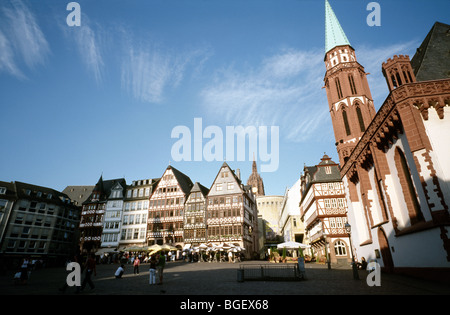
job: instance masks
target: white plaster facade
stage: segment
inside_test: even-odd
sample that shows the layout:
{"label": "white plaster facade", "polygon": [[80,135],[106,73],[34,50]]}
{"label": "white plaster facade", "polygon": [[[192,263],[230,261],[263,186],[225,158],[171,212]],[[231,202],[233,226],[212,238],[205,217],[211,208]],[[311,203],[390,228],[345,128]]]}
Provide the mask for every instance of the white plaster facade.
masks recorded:
{"label": "white plaster facade", "polygon": [[280,233],[283,237],[285,242],[290,241],[294,241],[299,240],[303,243],[305,231],[303,223],[300,218],[299,206],[300,198],[300,178],[292,187],[286,190],[283,203],[280,210],[279,219],[279,225]]}

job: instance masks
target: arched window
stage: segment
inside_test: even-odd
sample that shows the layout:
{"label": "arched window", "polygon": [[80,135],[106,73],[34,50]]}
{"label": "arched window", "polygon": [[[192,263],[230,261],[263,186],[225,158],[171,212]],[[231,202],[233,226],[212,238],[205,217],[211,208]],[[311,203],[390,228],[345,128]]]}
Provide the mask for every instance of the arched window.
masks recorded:
{"label": "arched window", "polygon": [[408,83],[408,77],[405,71],[403,71],[403,74],[405,79],[405,83]]}
{"label": "arched window", "polygon": [[334,247],[336,256],[347,256],[346,246],[344,242],[340,240],[339,240],[335,242],[335,246]]}
{"label": "arched window", "polygon": [[399,74],[397,71],[396,75],[398,86],[401,86],[402,84],[402,82]]}
{"label": "arched window", "polygon": [[356,111],[360,127],[361,132],[364,132],[365,130],[364,120],[363,119],[361,110],[359,106],[356,106]]}
{"label": "arched window", "polygon": [[407,205],[410,218],[412,224],[416,223],[424,220],[416,194],[415,188],[413,184],[411,174],[404,154],[401,149],[397,147],[395,153],[395,162],[399,177],[402,187],[405,200]]}
{"label": "arched window", "polygon": [[339,78],[336,78],[335,84],[336,82],[336,87],[338,95],[339,100],[340,99],[344,97],[343,96],[340,83]]}
{"label": "arched window", "polygon": [[398,87],[397,82],[394,75],[392,75],[391,78],[392,84],[393,82],[393,87],[396,88]]}
{"label": "arched window", "polygon": [[357,92],[354,80],[353,75],[349,74],[351,75],[348,75],[349,82],[351,89],[352,95],[356,95],[357,93]]}
{"label": "arched window", "polygon": [[348,122],[348,118],[345,110],[342,111],[343,120],[347,136],[351,134],[350,127]]}
{"label": "arched window", "polygon": [[410,82],[413,82],[412,75],[411,77],[411,72],[407,70],[407,72]]}

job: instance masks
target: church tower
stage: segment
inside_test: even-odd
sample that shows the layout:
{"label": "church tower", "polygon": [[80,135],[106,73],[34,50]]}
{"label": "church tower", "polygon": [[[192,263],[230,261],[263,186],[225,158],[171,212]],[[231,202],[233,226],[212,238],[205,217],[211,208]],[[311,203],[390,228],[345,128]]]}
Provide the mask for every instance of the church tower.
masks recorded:
{"label": "church tower", "polygon": [[364,68],[358,62],[354,50],[344,32],[339,22],[328,1],[329,0],[325,0],[325,55],[324,60],[326,67],[326,72],[324,80],[329,106],[329,108],[334,130],[337,150],[341,166],[345,164],[345,162],[376,113]]}
{"label": "church tower", "polygon": [[252,192],[253,192],[255,196],[264,196],[265,194],[263,181],[260,175],[258,174],[257,169],[256,161],[254,160],[253,159],[252,169],[252,173],[249,177],[247,182],[247,186],[248,185],[252,186]]}

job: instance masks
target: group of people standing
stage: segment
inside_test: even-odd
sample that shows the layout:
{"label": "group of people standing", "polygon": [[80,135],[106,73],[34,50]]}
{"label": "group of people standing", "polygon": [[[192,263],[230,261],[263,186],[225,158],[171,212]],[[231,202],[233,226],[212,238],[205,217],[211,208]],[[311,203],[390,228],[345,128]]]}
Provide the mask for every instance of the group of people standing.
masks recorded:
{"label": "group of people standing", "polygon": [[[166,257],[163,253],[159,253],[151,256],[147,261],[149,264],[149,284],[156,284],[161,285],[163,282],[163,272],[165,265],[166,261]],[[140,258],[136,257],[133,262],[133,270],[134,274],[139,274]],[[124,272],[124,265],[122,264],[116,271],[115,276],[118,280],[121,278]],[[159,279],[158,283],[156,283],[156,275],[158,275]]]}

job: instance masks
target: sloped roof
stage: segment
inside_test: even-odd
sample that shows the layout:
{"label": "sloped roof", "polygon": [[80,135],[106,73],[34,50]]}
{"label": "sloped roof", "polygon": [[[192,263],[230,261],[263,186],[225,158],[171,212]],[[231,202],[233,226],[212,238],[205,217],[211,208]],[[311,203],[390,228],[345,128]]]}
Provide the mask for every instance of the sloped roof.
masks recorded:
{"label": "sloped roof", "polygon": [[439,22],[435,22],[433,26],[411,60],[411,65],[414,71],[417,81],[425,81],[450,78],[450,25]]}
{"label": "sloped roof", "polygon": [[0,187],[2,187],[6,188],[6,190],[5,194],[0,195],[0,199],[5,199],[12,200],[17,199],[16,189],[14,183],[12,182],[8,182],[0,181]]}
{"label": "sloped roof", "polygon": [[100,193],[100,196],[99,201],[106,201],[111,192],[111,190],[115,184],[119,183],[122,187],[126,188],[126,180],[123,178],[114,179],[108,180],[103,180],[102,175],[99,180],[93,189],[91,194],[90,195],[82,204],[90,203],[92,198],[93,193],[96,192]]}
{"label": "sloped roof", "polygon": [[74,201],[78,205],[82,205],[84,201],[86,201],[89,197],[93,190],[95,186],[90,185],[92,186],[67,186],[62,192],[69,196],[70,199]]}
{"label": "sloped roof", "polygon": [[203,196],[207,196],[209,192],[209,189],[202,185],[198,182],[195,182],[195,183],[191,190],[191,194],[193,192],[201,192]]}
{"label": "sloped roof", "polygon": [[188,195],[194,185],[192,181],[189,176],[186,175],[172,166],[171,167],[169,164],[168,169],[171,169],[175,177],[176,177],[177,181],[185,195]]}
{"label": "sloped roof", "polygon": [[[55,204],[63,204],[67,205],[67,203],[64,203],[61,198],[70,199],[70,197],[66,194],[51,188],[36,185],[15,181],[14,183],[17,196],[20,199],[31,199],[39,201],[40,200],[47,202],[51,202]],[[41,197],[38,196],[38,192],[41,192]],[[27,194],[27,190],[30,190],[30,194]]]}

